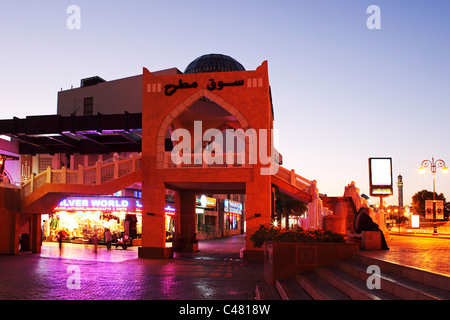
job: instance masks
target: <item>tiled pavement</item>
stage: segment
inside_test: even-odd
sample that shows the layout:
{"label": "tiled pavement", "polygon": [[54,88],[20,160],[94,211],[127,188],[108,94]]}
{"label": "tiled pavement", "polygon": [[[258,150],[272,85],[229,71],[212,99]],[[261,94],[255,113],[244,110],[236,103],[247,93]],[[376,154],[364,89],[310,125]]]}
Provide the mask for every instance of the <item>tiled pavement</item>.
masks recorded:
{"label": "tiled pavement", "polygon": [[[200,253],[179,255],[175,259],[161,260],[146,260],[137,258],[137,248],[131,248],[127,250],[115,249],[108,251],[103,247],[99,247],[98,253],[94,254],[92,246],[65,244],[60,258],[57,244],[44,244],[42,254],[22,254],[18,256],[0,256],[0,299],[5,300],[21,299],[58,300],[86,299],[91,300],[101,299],[160,300],[253,300],[255,286],[263,280],[263,268],[261,264],[244,263],[239,257],[239,250],[243,245],[244,236],[238,236],[209,241],[200,242]],[[449,260],[450,239],[439,239],[399,236],[392,236],[389,251],[367,251],[362,253],[375,257],[403,264],[436,271],[450,275]]]}
{"label": "tiled pavement", "polygon": [[45,243],[40,254],[22,254],[18,256],[0,256],[0,299],[17,299],[60,300],[84,299],[93,300],[99,299],[136,300],[209,300],[253,300],[255,285],[263,278],[262,265],[245,263],[239,258],[239,250],[243,245],[243,236],[220,239],[213,245],[207,241],[200,245],[201,253],[178,255],[175,259],[159,260],[146,260],[137,258],[137,248],[107,250],[100,246],[96,255],[92,246],[69,244],[63,244],[63,250],[60,258],[57,244]]}

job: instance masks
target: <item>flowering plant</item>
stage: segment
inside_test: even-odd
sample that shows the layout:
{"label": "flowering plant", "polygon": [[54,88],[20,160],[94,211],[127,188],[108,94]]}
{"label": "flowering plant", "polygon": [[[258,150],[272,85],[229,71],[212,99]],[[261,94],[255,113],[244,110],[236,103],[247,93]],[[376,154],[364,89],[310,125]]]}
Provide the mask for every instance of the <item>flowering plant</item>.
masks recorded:
{"label": "flowering plant", "polygon": [[269,241],[274,242],[314,242],[318,243],[323,242],[332,242],[341,243],[345,242],[344,237],[340,234],[329,231],[319,230],[305,230],[300,227],[295,230],[287,230],[280,227],[276,227],[271,224],[261,224],[254,234],[251,235],[250,239],[255,247],[261,247],[264,243]]}

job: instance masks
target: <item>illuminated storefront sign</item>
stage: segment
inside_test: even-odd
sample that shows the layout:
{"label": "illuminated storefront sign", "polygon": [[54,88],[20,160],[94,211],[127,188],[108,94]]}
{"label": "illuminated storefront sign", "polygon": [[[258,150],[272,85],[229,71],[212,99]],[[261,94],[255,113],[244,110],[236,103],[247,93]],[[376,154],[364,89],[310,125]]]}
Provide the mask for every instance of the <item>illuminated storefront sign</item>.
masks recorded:
{"label": "illuminated storefront sign", "polygon": [[197,207],[204,208],[215,208],[216,206],[216,198],[213,198],[202,195],[200,198],[196,198],[196,203]]}
{"label": "illuminated storefront sign", "polygon": [[135,200],[135,207],[137,212],[142,212],[142,208],[143,206],[140,200]]}
{"label": "illuminated storefront sign", "polygon": [[224,211],[227,212],[239,214],[242,214],[242,203],[237,202],[229,200],[224,200]]}
{"label": "illuminated storefront sign", "polygon": [[140,201],[133,198],[103,197],[68,197],[60,202],[57,207],[54,208],[54,211],[92,211],[113,212],[122,211],[129,212],[133,212],[142,208]]}
{"label": "illuminated storefront sign", "polygon": [[165,214],[165,215],[174,216],[175,214],[176,209],[168,205],[164,208]]}

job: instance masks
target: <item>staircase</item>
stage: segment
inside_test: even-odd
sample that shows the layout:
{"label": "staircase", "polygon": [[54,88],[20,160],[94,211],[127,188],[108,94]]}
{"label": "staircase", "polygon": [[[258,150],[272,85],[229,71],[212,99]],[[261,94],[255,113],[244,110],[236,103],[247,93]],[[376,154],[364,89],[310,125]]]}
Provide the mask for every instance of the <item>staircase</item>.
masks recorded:
{"label": "staircase", "polygon": [[[297,274],[294,278],[276,280],[275,285],[263,283],[256,287],[255,296],[256,300],[450,300],[450,276],[430,272],[423,270],[371,258],[361,255],[354,255],[351,260],[338,261],[332,266],[316,268],[315,272]],[[369,266],[379,266],[381,271],[380,288],[368,289],[367,280],[370,276],[369,284],[375,284],[373,272],[367,272]]]}

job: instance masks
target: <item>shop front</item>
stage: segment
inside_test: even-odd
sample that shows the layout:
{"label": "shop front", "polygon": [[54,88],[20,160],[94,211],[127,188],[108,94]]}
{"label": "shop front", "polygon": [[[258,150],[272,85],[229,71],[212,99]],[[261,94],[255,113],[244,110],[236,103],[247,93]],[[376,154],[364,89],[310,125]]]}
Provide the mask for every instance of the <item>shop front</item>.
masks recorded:
{"label": "shop front", "polygon": [[132,239],[132,245],[139,245],[142,232],[142,207],[140,199],[119,197],[68,197],[60,202],[54,209],[53,212],[47,215],[42,215],[42,228],[44,241],[57,241],[57,236],[60,231],[65,232],[65,237],[64,241],[74,243],[82,243],[86,244],[90,243],[94,235],[97,235],[100,243],[104,242],[104,233],[108,228],[114,237],[121,238],[127,237]]}
{"label": "shop front", "polygon": [[224,231],[225,235],[234,235],[243,233],[242,219],[242,215],[243,207],[242,203],[226,199],[225,198],[224,203],[224,211],[225,229]]}
{"label": "shop front", "polygon": [[196,231],[198,240],[204,239],[211,238],[221,237],[221,233],[219,229],[219,224],[217,208],[217,202],[216,198],[212,197],[208,197],[205,195],[200,195],[196,197],[196,203],[197,225]]}
{"label": "shop front", "polygon": [[166,239],[166,243],[173,243],[175,232],[175,217],[176,209],[171,205],[167,204],[165,208],[164,207],[165,215],[165,225]]}

